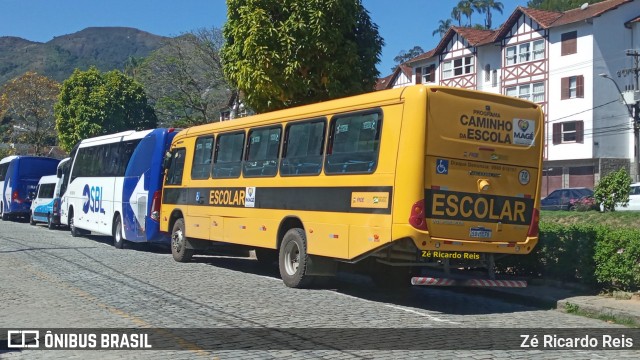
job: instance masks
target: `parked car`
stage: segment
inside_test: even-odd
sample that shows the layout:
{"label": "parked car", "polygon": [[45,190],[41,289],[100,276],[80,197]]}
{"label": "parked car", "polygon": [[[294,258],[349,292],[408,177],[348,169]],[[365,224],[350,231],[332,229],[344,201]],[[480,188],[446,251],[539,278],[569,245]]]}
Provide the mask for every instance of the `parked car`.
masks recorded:
{"label": "parked car", "polygon": [[55,192],[58,179],[56,175],[50,175],[48,176],[43,176],[38,183],[35,193],[36,194],[32,199],[30,213],[30,224],[35,226],[37,222],[46,223],[51,230],[59,223],[59,207],[60,199],[55,197]]}
{"label": "parked car", "polygon": [[575,203],[579,201],[592,201],[594,193],[592,189],[583,188],[568,188],[553,190],[548,196],[541,200],[541,210],[573,210],[575,207]]}
{"label": "parked car", "polygon": [[619,204],[616,204],[615,211],[625,211],[629,210],[640,211],[640,182],[631,184],[629,196],[629,201],[627,206],[623,206]]}

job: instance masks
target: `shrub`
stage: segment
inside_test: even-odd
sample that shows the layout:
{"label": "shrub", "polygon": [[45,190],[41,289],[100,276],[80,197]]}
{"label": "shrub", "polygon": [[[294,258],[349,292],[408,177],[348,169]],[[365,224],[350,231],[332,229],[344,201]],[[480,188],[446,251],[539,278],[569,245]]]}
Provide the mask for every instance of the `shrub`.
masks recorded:
{"label": "shrub", "polygon": [[628,204],[631,181],[631,179],[625,168],[620,168],[620,169],[605,176],[595,185],[594,197],[597,203],[602,204],[605,211],[614,211],[616,204],[624,205]]}
{"label": "shrub", "polygon": [[595,264],[595,275],[599,283],[606,287],[628,291],[633,291],[640,288],[640,231],[633,229],[616,229],[601,234],[596,243],[594,256]]}

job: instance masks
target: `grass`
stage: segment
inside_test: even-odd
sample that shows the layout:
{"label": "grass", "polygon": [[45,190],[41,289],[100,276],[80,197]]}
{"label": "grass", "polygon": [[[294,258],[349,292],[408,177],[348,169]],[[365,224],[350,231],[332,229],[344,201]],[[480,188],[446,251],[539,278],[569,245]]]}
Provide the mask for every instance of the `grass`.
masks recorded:
{"label": "grass", "polygon": [[597,211],[587,211],[583,212],[573,211],[541,211],[540,221],[551,222],[566,225],[581,223],[600,224],[607,225],[614,228],[627,227],[640,229],[640,211],[626,211],[606,212],[602,213]]}
{"label": "grass", "polygon": [[568,313],[580,316],[601,320],[607,322],[621,325],[633,328],[640,328],[640,324],[635,319],[608,314],[588,311],[581,309],[578,305],[567,302],[565,305],[565,311]]}

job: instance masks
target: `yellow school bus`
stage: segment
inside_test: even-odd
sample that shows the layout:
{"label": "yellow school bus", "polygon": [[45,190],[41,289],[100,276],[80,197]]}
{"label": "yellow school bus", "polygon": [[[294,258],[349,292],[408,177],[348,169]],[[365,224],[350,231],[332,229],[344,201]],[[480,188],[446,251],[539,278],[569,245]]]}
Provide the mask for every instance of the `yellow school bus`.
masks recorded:
{"label": "yellow school bus", "polygon": [[543,142],[543,112],[538,104],[510,97],[456,88],[417,85],[361,95],[185,129],[176,135],[167,158],[160,217],[161,231],[170,232],[172,253],[176,261],[188,261],[195,252],[215,242],[242,245],[256,250],[257,259],[264,263],[277,262],[283,282],[290,287],[306,287],[315,277],[334,275],[340,263],[363,264],[377,281],[409,281],[411,274],[425,266],[466,267],[492,267],[495,254],[529,254],[538,241],[539,199]]}

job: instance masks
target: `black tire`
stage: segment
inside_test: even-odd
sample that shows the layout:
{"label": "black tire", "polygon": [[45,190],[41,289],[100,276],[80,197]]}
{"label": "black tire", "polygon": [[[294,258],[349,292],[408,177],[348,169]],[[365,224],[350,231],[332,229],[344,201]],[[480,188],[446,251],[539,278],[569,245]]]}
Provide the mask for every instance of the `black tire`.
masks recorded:
{"label": "black tire", "polygon": [[175,261],[180,262],[186,262],[190,261],[194,253],[194,249],[188,249],[186,246],[186,242],[187,238],[185,233],[185,229],[184,220],[181,218],[177,219],[173,226],[171,234],[171,247],[172,255]]}
{"label": "black tire", "polygon": [[120,218],[120,216],[116,215],[114,222],[113,231],[113,244],[115,248],[122,249],[124,246],[125,241],[122,235],[122,224]]}
{"label": "black tire", "polygon": [[47,221],[47,225],[48,229],[53,230],[56,226],[53,222],[52,217],[53,216],[49,215]]}
{"label": "black tire", "polygon": [[292,228],[284,236],[280,247],[279,256],[279,269],[281,277],[286,286],[293,288],[303,288],[309,286],[313,281],[313,277],[307,274],[307,268],[309,263],[309,259],[307,252],[306,236],[304,230],[299,228]]}
{"label": "black tire", "polygon": [[68,220],[68,223],[71,235],[73,236],[71,237],[79,237],[81,234],[80,229],[76,228],[74,222],[74,216],[73,212],[70,212]]}
{"label": "black tire", "polygon": [[3,221],[7,221],[9,220],[9,216],[4,210],[4,203],[1,203],[0,206],[0,212],[1,212],[0,216]]}
{"label": "black tire", "polygon": [[255,253],[257,260],[260,265],[264,267],[270,267],[274,265],[278,260],[278,251],[273,249],[255,248]]}
{"label": "black tire", "polygon": [[36,224],[35,220],[33,218],[33,214],[34,213],[30,212],[29,220],[29,224],[33,226],[37,225]]}

